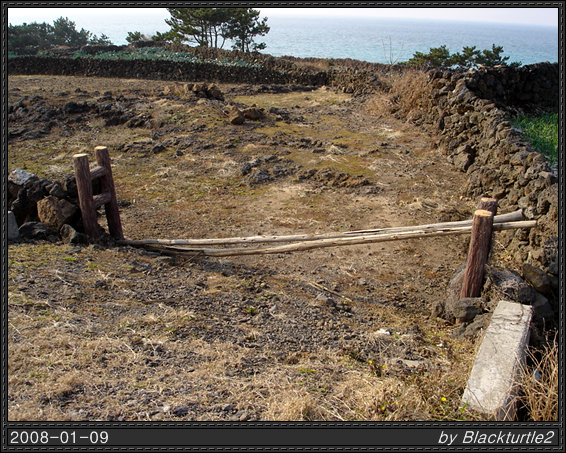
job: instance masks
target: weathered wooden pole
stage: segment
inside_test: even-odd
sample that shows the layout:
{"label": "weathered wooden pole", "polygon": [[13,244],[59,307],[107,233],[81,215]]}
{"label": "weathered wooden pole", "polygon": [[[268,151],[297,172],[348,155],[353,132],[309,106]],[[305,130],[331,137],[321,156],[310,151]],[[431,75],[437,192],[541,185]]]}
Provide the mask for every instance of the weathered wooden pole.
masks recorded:
{"label": "weathered wooden pole", "polygon": [[107,221],[110,235],[116,239],[120,240],[124,238],[119,211],[113,178],[112,174],[111,163],[107,147],[101,146],[97,146],[95,150],[98,166],[106,170],[103,176],[100,177],[101,191],[102,194],[108,194],[110,200],[104,204]]}
{"label": "weathered wooden pole", "polygon": [[477,209],[480,210],[486,210],[492,212],[495,217],[496,213],[497,215],[498,203],[497,199],[488,197],[482,197],[478,205]]}
{"label": "weathered wooden pole", "polygon": [[75,154],[73,157],[73,162],[78,195],[79,201],[85,233],[89,236],[96,239],[100,236],[100,232],[94,205],[91,173],[87,154]]}
{"label": "weathered wooden pole", "polygon": [[485,268],[491,245],[491,239],[493,228],[493,213],[487,210],[477,210],[474,214],[472,226],[470,243],[460,298],[475,297],[479,297],[481,293]]}

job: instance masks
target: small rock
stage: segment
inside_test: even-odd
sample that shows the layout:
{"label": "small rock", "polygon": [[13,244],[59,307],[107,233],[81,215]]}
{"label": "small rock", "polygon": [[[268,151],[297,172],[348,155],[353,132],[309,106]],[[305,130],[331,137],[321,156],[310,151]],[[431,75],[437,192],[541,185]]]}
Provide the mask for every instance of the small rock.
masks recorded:
{"label": "small rock", "polygon": [[77,232],[70,224],[65,224],[60,228],[59,232],[61,236],[64,241],[70,244],[88,244],[88,238],[85,234]]}
{"label": "small rock", "polygon": [[378,335],[383,336],[390,336],[391,334],[391,332],[387,329],[381,328],[374,332]]}
{"label": "small rock", "polygon": [[543,265],[548,266],[548,272],[553,275],[558,275],[558,237],[553,237],[545,242],[543,246],[543,252],[542,261]]}
{"label": "small rock", "polygon": [[480,332],[484,330],[489,326],[490,316],[487,314],[483,314],[477,316],[472,323],[469,324],[465,329],[462,336],[465,338],[472,338],[477,336]]}
{"label": "small rock", "polygon": [[213,84],[208,84],[205,89],[205,92],[208,97],[214,99],[220,100],[224,100],[224,97],[222,92],[218,87],[217,85]]}
{"label": "small rock", "polygon": [[444,315],[445,310],[444,303],[440,301],[435,301],[432,305],[430,310],[432,318],[436,318],[441,317]]}
{"label": "small rock", "polygon": [[234,125],[241,125],[245,122],[245,118],[242,111],[235,106],[232,106],[232,107],[229,113],[229,122]]}
{"label": "small rock", "polygon": [[455,303],[450,306],[450,310],[458,322],[471,322],[475,317],[483,312],[486,302],[483,298],[462,298]]}
{"label": "small rock", "polygon": [[14,213],[12,211],[8,211],[8,241],[17,241],[20,237],[20,235],[17,222],[16,221]]}
{"label": "small rock", "polygon": [[19,232],[22,238],[29,239],[47,240],[51,242],[55,242],[58,240],[58,236],[56,232],[43,223],[33,221],[31,222],[26,222],[19,228]]}
{"label": "small rock", "polygon": [[172,414],[177,417],[182,417],[187,415],[189,411],[189,409],[187,406],[183,405],[179,405],[172,408],[171,411]]}
{"label": "small rock", "polygon": [[250,107],[243,110],[242,113],[245,119],[255,120],[259,120],[263,118],[263,114],[262,110],[255,107]]}
{"label": "small rock", "polygon": [[31,182],[35,181],[39,179],[36,175],[21,169],[14,169],[8,177],[9,181],[19,186],[23,186]]}
{"label": "small rock", "polygon": [[536,291],[515,271],[507,269],[497,269],[490,266],[486,266],[486,276],[492,283],[495,287],[499,297],[508,300],[519,302],[530,306],[536,299]]}
{"label": "small rock", "polygon": [[536,300],[532,304],[534,311],[534,317],[546,320],[551,320],[555,314],[550,303],[548,299],[541,294],[536,292]]}
{"label": "small rock", "polygon": [[166,147],[162,144],[157,144],[153,146],[152,151],[153,154],[158,154],[166,150]]}
{"label": "small rock", "polygon": [[67,193],[60,184],[56,182],[56,183],[53,184],[49,190],[50,195],[60,199],[63,199],[67,197]]}
{"label": "small rock", "polygon": [[264,183],[272,180],[273,178],[272,177],[267,170],[263,169],[258,169],[258,170],[254,172],[251,176],[251,182],[254,183]]}
{"label": "small rock", "polygon": [[70,197],[74,198],[78,197],[78,195],[76,181],[74,174],[68,174],[64,176],[63,187],[69,195]]}
{"label": "small rock", "polygon": [[535,290],[544,295],[552,295],[553,286],[551,276],[542,270],[527,263],[523,263],[523,275],[526,281],[532,285]]}
{"label": "small rock", "polygon": [[51,195],[50,195],[37,202],[38,216],[40,221],[48,226],[57,230],[63,225],[71,222],[78,210],[77,206],[64,199],[60,199]]}

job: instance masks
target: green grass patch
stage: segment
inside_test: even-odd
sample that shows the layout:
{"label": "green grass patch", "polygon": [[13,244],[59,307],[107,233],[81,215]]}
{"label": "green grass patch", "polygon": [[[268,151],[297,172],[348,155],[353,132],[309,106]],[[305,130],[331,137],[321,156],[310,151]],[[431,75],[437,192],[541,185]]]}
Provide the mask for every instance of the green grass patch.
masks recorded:
{"label": "green grass patch", "polygon": [[535,150],[545,156],[552,165],[556,164],[558,159],[558,113],[547,113],[540,115],[521,115],[516,118],[513,123],[514,127],[519,128],[526,140],[532,145]]}

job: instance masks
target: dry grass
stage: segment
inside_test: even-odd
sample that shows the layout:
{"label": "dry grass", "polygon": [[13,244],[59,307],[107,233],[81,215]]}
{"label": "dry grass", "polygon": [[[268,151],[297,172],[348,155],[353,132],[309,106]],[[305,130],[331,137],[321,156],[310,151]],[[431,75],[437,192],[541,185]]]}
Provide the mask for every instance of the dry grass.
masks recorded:
{"label": "dry grass", "polygon": [[367,110],[369,114],[379,117],[384,117],[396,113],[406,117],[410,115],[412,112],[421,110],[425,103],[428,101],[430,89],[428,82],[428,78],[425,72],[416,69],[398,73],[391,73],[390,77],[384,81],[385,90],[375,95],[367,104]]}
{"label": "dry grass", "polygon": [[[452,327],[428,315],[427,304],[444,294],[445,283],[463,258],[459,238],[326,251],[281,256],[176,262],[129,249],[42,243],[9,245],[9,292],[9,419],[14,420],[95,420],[99,421],[230,420],[301,420],[450,420],[472,417],[459,411],[460,398],[473,358],[473,344],[451,338]],[[235,127],[209,101],[199,100],[161,98],[162,82],[44,77],[11,77],[13,102],[40,92],[47,102],[67,102],[80,84],[82,90],[135,97],[129,109],[165,124],[159,128],[103,127],[102,120],[94,116],[80,127],[69,123],[70,136],[58,128],[40,140],[12,141],[9,148],[10,168],[22,167],[54,180],[71,171],[71,154],[103,144],[111,148],[116,189],[124,205],[121,215],[127,237],[210,237],[353,229],[431,222],[444,207],[463,206],[454,188],[462,186],[462,176],[436,160],[433,172],[427,168],[434,153],[417,154],[430,148],[430,138],[397,119],[377,120],[353,109],[359,105],[343,93],[322,90],[306,93],[252,94],[233,98],[235,102],[287,109],[290,122],[269,120]],[[366,176],[376,183],[376,194],[332,187],[329,181],[295,181],[292,176],[263,185],[249,185],[237,170],[255,156],[279,155],[306,169],[330,166],[338,172]],[[120,147],[138,141],[150,141],[157,131],[161,142],[174,137],[194,140],[177,156],[175,144],[162,153]],[[352,306],[349,313],[319,302],[311,281],[338,292]],[[330,151],[318,154],[300,146],[303,138],[319,139]],[[398,358],[423,362],[413,368],[393,363]],[[383,339],[373,334],[385,328],[392,332]],[[416,160],[398,150],[415,150]],[[429,199],[437,208],[424,209]],[[188,409],[182,416],[175,407]],[[409,330],[418,324],[420,334]],[[66,89],[68,97],[56,94]]]}
{"label": "dry grass", "polygon": [[[459,411],[459,405],[474,347],[469,341],[452,341],[443,329],[423,325],[423,336],[397,333],[404,330],[403,312],[386,306],[376,312],[375,325],[388,325],[393,334],[384,336],[368,331],[360,350],[321,347],[309,353],[298,351],[286,356],[268,346],[257,349],[236,344],[231,339],[207,338],[206,322],[212,315],[207,308],[182,300],[145,303],[138,300],[140,284],[148,290],[155,284],[150,277],[137,270],[156,264],[151,257],[111,250],[84,249],[78,255],[71,247],[48,244],[42,247],[39,260],[26,246],[11,246],[9,310],[9,384],[13,398],[9,404],[10,420],[175,420],[172,409],[179,406],[196,407],[184,419],[221,420],[227,416],[221,408],[227,406],[265,420],[294,421],[334,420],[339,421],[452,420],[470,416]],[[31,275],[38,281],[52,282],[53,288],[42,300],[15,288],[14,280]],[[391,359],[407,348],[429,351],[429,359],[416,368],[398,367]],[[247,343],[263,343],[268,332],[261,327],[234,321],[234,328]],[[208,294],[223,293],[234,279],[215,275]],[[192,270],[165,268],[174,275],[160,284],[191,280]],[[63,267],[49,278],[55,263],[64,263]]]}
{"label": "dry grass", "polygon": [[530,421],[558,421],[558,401],[559,367],[558,356],[559,350],[557,338],[554,338],[551,344],[545,346],[539,353],[529,352],[529,358],[533,363],[523,369],[522,397],[520,402],[527,408]]}

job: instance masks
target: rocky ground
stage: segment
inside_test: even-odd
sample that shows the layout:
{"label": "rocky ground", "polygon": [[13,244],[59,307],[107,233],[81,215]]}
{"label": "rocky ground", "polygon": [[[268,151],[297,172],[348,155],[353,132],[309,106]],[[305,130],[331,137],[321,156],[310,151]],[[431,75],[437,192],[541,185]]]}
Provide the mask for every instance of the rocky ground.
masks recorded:
{"label": "rocky ground", "polygon": [[[165,256],[105,240],[97,244],[72,244],[52,236],[51,240],[30,239],[9,245],[9,420],[407,420],[469,419],[475,417],[460,408],[460,400],[477,346],[475,335],[454,336],[459,327],[431,314],[431,309],[446,296],[448,282],[466,258],[468,236],[447,236],[274,255],[220,258]],[[436,138],[397,117],[375,118],[366,109],[366,99],[323,88],[242,85],[194,86],[153,81],[40,76],[10,76],[8,170],[22,169],[65,186],[65,175],[72,173],[72,155],[87,152],[100,145],[109,147],[125,236],[131,239],[160,238],[207,238],[259,235],[310,234],[470,219],[477,202],[461,195],[466,178],[435,149]],[[504,265],[505,253],[500,249],[497,255]]]}

